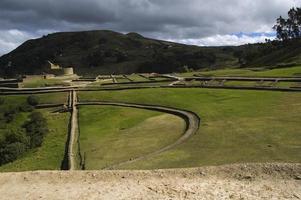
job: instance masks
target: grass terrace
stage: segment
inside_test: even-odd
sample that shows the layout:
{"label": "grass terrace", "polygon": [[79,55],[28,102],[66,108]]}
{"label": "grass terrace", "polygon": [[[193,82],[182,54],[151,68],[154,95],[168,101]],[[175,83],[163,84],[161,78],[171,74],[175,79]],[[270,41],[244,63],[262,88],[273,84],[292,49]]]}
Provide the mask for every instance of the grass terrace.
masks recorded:
{"label": "grass terrace", "polygon": [[[119,167],[122,169],[152,169],[161,168],[194,167],[205,165],[218,165],[232,163],[257,162],[301,162],[301,155],[297,152],[301,152],[301,106],[300,108],[301,97],[301,93],[233,90],[195,89],[143,89],[139,90],[119,91],[80,92],[79,96],[82,101],[91,101],[96,100],[151,104],[175,107],[193,111],[197,113],[201,118],[201,127],[198,133],[192,137],[185,143],[172,150],[165,152],[150,159],[129,164],[129,165]],[[110,151],[105,148],[102,151]]]}

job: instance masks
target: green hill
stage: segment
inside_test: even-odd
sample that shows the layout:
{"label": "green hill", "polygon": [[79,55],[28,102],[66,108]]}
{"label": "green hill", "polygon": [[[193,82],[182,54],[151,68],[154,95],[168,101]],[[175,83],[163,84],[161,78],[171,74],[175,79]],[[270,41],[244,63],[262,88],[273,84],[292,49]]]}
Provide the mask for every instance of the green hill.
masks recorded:
{"label": "green hill", "polygon": [[[146,38],[136,33],[123,34],[110,31],[88,31],[84,32],[72,32],[56,33],[45,36],[41,38],[27,41],[16,49],[0,58],[0,67],[2,74],[6,71],[12,74],[30,74],[41,73],[44,69],[47,60],[62,66],[73,66],[76,73],[82,74],[105,73],[122,73],[145,72],[158,72],[163,73],[183,70],[185,65],[190,68],[197,69],[208,67],[214,68],[224,66],[231,66],[237,63],[237,59],[232,54],[232,52],[223,48],[215,47],[209,48],[186,45],[163,41]],[[10,69],[6,68],[9,62],[11,62]]]}
{"label": "green hill", "polygon": [[240,63],[244,68],[244,66],[251,67],[268,67],[272,68],[277,67],[288,67],[297,65],[301,63],[301,39],[295,39],[284,42],[278,41],[271,41],[267,43],[253,44],[245,45],[238,47],[235,54],[240,59]]}
{"label": "green hill", "polygon": [[74,67],[76,73],[81,75],[104,74],[124,74],[148,72],[168,73],[173,72],[183,72],[191,69],[195,70],[204,69],[217,69],[231,67],[239,67],[278,66],[294,65],[301,62],[301,45],[299,40],[293,41],[285,45],[279,42],[273,42],[262,44],[245,45],[236,47],[199,47],[146,38],[136,33],[121,34],[116,32],[103,30],[103,31],[69,32],[53,33],[38,39],[29,40],[11,52],[0,57],[0,75],[11,76],[26,74],[38,74],[45,71],[47,60],[65,67],[70,66]]}

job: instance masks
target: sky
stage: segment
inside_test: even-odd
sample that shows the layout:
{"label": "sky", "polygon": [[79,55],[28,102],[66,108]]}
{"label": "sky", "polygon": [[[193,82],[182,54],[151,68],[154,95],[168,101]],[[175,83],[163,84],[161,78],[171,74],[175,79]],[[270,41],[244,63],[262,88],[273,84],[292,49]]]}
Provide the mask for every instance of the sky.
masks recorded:
{"label": "sky", "polygon": [[275,36],[272,27],[275,23],[277,17],[281,16],[286,16],[289,9],[294,6],[301,7],[301,0],[0,0],[0,55],[4,54],[9,52],[27,40],[40,37],[54,32],[67,31],[99,30],[104,29],[125,33],[132,32],[137,32],[147,37],[177,42],[202,46],[212,46],[239,45],[249,43],[263,42],[267,38],[272,40]]}

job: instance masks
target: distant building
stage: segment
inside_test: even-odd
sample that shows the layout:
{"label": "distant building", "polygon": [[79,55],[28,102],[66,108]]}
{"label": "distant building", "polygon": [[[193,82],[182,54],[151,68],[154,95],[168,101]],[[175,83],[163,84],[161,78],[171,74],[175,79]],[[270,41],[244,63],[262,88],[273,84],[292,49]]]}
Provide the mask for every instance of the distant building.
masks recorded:
{"label": "distant building", "polygon": [[73,67],[62,67],[49,61],[47,61],[47,69],[48,69],[47,71],[48,73],[53,74],[57,76],[63,76],[70,75],[74,75],[74,72]]}
{"label": "distant building", "polygon": [[58,65],[51,63],[53,62],[47,61],[47,63],[48,63],[51,70],[55,70],[60,69],[62,68]]}

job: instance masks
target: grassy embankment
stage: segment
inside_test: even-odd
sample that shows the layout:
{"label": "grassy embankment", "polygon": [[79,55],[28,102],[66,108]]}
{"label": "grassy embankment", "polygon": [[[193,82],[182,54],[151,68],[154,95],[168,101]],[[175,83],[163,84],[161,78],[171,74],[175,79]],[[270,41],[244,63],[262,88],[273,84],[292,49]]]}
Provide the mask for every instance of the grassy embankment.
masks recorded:
{"label": "grassy embankment", "polygon": [[41,76],[36,76],[38,77],[33,77],[28,79],[24,79],[23,84],[22,82],[22,87],[27,88],[47,87],[62,86],[70,86],[70,83],[65,81],[72,80],[72,77],[60,78],[55,78],[45,79]]}
{"label": "grassy embankment", "polygon": [[[204,165],[217,165],[230,163],[253,162],[301,162],[301,125],[300,121],[301,115],[301,93],[295,93],[258,91],[217,90],[204,89],[145,89],[141,90],[100,92],[80,92],[80,100],[94,100],[117,101],[163,105],[186,109],[196,112],[202,118],[201,127],[198,133],[191,138],[185,143],[172,150],[161,154],[145,161],[140,161],[120,168],[150,169],[159,168],[188,167],[194,167]],[[100,119],[112,116],[108,114],[98,116]],[[111,148],[102,148],[105,153]],[[99,123],[99,129],[106,125]],[[108,141],[108,145],[113,144]]]}
{"label": "grassy embankment", "polygon": [[[210,71],[191,72],[187,73],[177,74],[180,76],[192,76],[196,74],[197,75],[210,76],[235,76],[256,77],[292,77],[297,76],[301,77],[301,66],[295,66],[297,67],[280,68],[274,69],[268,70],[270,69],[265,69],[257,71],[252,70],[248,69],[226,69]],[[267,82],[259,83],[261,82],[243,81],[227,81],[223,84],[226,86],[270,86],[270,85],[278,87],[290,87],[301,86],[299,83],[289,82],[281,82],[275,83],[271,82]],[[198,83],[200,82],[197,81],[190,83],[187,83],[191,85],[200,84]]]}
{"label": "grassy embankment", "polygon": [[159,149],[175,141],[183,133],[185,126],[185,121],[176,116],[147,110],[106,106],[81,106],[79,110],[80,118],[80,147],[82,155],[85,155],[85,165],[86,169],[99,169],[128,160]]}
{"label": "grassy embankment", "polygon": [[281,68],[271,69],[264,69],[256,71],[249,69],[237,68],[229,69],[225,69],[209,71],[191,72],[179,74],[177,75],[184,76],[191,76],[195,74],[197,74],[207,76],[240,76],[261,77],[284,77],[289,76],[287,77],[294,76],[301,76],[301,66],[298,66],[294,67]]}
{"label": "grassy embankment", "polygon": [[67,139],[67,130],[68,126],[69,114],[68,113],[58,114],[50,114],[48,109],[42,111],[43,115],[47,120],[50,132],[45,136],[42,146],[36,149],[32,150],[28,152],[22,157],[15,161],[7,164],[0,167],[0,171],[21,171],[42,170],[58,170],[61,168],[61,164],[64,157],[65,147],[65,143]]}
{"label": "grassy embankment", "polygon": [[[60,169],[62,160],[63,160],[65,148],[65,144],[67,137],[67,130],[68,126],[69,114],[65,113],[57,114],[51,113],[52,109],[43,109],[37,111],[40,111],[46,119],[48,124],[49,132],[45,137],[41,147],[33,149],[29,151],[24,155],[13,162],[0,166],[0,171],[16,171],[39,170],[49,170]],[[6,130],[0,129],[0,137],[8,130],[22,129],[22,126],[27,119],[29,113],[19,113],[16,119],[12,123],[7,126]],[[37,95],[39,98],[41,103],[61,103],[65,101],[66,95],[62,93],[58,94],[43,94]],[[3,108],[9,106],[9,104],[13,105],[17,105],[22,103],[26,101],[27,95],[19,95],[17,96],[7,96],[3,97],[6,103],[2,105]]]}

